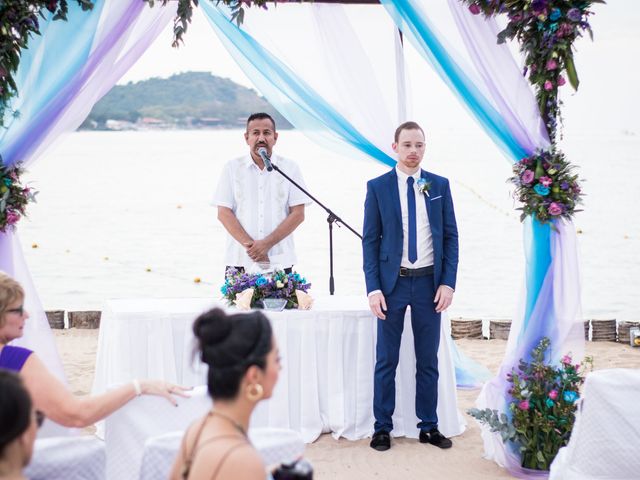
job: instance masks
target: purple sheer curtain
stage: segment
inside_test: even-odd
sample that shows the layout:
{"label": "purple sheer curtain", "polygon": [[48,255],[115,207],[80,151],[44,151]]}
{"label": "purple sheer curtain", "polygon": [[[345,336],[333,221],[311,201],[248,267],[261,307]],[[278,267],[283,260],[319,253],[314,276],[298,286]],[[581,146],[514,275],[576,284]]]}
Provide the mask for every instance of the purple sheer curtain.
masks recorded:
{"label": "purple sheer curtain", "polygon": [[[152,8],[140,0],[129,0],[120,2],[105,2],[91,53],[87,61],[68,83],[62,85],[52,101],[35,114],[29,124],[2,146],[3,150],[26,165],[32,164],[56,140],[63,134],[73,131],[83,122],[93,106],[135,62],[156,38],[175,14],[176,4]],[[0,268],[22,284],[26,293],[26,306],[31,316],[22,338],[14,343],[35,350],[55,375],[64,381],[64,373],[42,305],[25,262],[17,233],[12,230],[0,234]],[[19,92],[23,96],[29,96],[28,88]],[[65,51],[55,51],[53,55],[64,55]],[[30,83],[29,88],[39,88]],[[68,28],[73,28],[72,24],[67,24]]]}
{"label": "purple sheer curtain", "polygon": [[[535,220],[527,219],[524,230],[525,252],[528,276],[521,298],[521,304],[514,316],[505,355],[497,375],[484,386],[476,402],[478,409],[490,408],[507,413],[509,385],[505,376],[519,363],[520,358],[527,358],[534,343],[544,336],[551,338],[551,360],[557,362],[562,355],[570,352],[578,362],[584,355],[584,336],[582,322],[576,232],[572,222],[562,220],[555,222],[555,228],[549,230],[548,237],[543,234],[545,229]],[[498,26],[495,20],[472,14],[459,0],[447,0],[470,57],[494,104],[521,145],[530,152],[551,147],[532,89],[506,45],[497,45]],[[521,468],[519,453],[503,443],[499,434],[491,433],[487,427],[482,427],[485,456],[505,467],[514,475],[521,478],[547,478],[547,473]],[[542,282],[530,312],[527,304],[533,289],[530,279],[541,274]],[[548,254],[550,262],[543,272],[535,272]]]}

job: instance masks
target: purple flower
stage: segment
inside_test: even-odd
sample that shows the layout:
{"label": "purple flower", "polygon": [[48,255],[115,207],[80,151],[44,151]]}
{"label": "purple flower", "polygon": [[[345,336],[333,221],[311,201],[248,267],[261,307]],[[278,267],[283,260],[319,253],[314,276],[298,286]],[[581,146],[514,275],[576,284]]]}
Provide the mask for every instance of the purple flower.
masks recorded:
{"label": "purple flower", "polygon": [[567,18],[572,21],[576,22],[580,21],[582,17],[582,13],[579,8],[575,8],[575,7],[570,9],[567,13]]}
{"label": "purple flower", "polygon": [[558,395],[558,391],[554,389],[549,392],[548,397],[553,400],[557,399]]}
{"label": "purple flower", "polygon": [[553,216],[556,216],[561,214],[563,210],[562,205],[556,202],[552,202],[547,209],[549,214]]}
{"label": "purple flower", "polygon": [[519,409],[524,410],[528,410],[530,405],[528,400],[524,400],[520,402],[519,401],[518,407]]}
{"label": "purple flower", "polygon": [[561,75],[560,75],[557,80],[557,82],[558,86],[562,86],[566,84],[566,82],[565,78]]}
{"label": "purple flower", "polygon": [[570,365],[572,363],[572,359],[570,355],[566,355],[561,358],[561,363],[566,365]]}
{"label": "purple flower", "polygon": [[479,5],[475,3],[469,6],[469,10],[472,14],[477,15],[481,13],[481,9]]}
{"label": "purple flower", "polygon": [[521,181],[525,184],[530,184],[534,179],[534,173],[532,170],[526,169],[528,170],[525,170],[521,177]]}
{"label": "purple flower", "polygon": [[546,80],[544,83],[544,89],[547,91],[549,91],[553,89],[553,84],[550,80]]}
{"label": "purple flower", "polygon": [[561,189],[565,191],[569,189],[569,184],[565,181],[563,181],[560,186]]}
{"label": "purple flower", "polygon": [[540,184],[536,184],[534,188],[534,191],[538,194],[542,196],[547,196],[549,193],[549,188]]}
{"label": "purple flower", "polygon": [[547,5],[547,0],[533,0],[531,4],[532,11],[537,15],[545,11],[545,9]]}
{"label": "purple flower", "polygon": [[13,225],[17,223],[20,219],[21,218],[20,214],[19,214],[12,210],[8,210],[6,213],[6,223],[9,225]]}
{"label": "purple flower", "polygon": [[551,186],[551,185],[553,181],[550,177],[546,176],[543,176],[539,178],[539,182],[544,186],[547,187]]}
{"label": "purple flower", "polygon": [[556,60],[552,58],[553,59],[549,59],[546,64],[546,68],[548,71],[555,70],[557,67],[557,62]]}

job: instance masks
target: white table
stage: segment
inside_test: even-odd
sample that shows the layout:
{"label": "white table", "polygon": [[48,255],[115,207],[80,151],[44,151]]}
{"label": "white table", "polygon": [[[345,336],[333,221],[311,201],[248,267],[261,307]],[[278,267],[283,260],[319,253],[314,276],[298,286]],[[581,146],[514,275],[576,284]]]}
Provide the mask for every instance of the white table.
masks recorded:
{"label": "white table", "polygon": [[[326,297],[317,299],[311,311],[290,310],[281,312],[264,312],[271,321],[283,360],[283,368],[272,398],[259,404],[252,419],[252,427],[270,427],[291,429],[300,433],[306,442],[314,441],[322,432],[331,432],[336,438],[359,439],[371,435],[374,421],[372,409],[376,330],[376,322],[368,308],[366,297]],[[158,378],[187,385],[206,384],[206,368],[197,362],[192,366],[193,337],[191,327],[193,321],[200,313],[216,304],[209,299],[133,299],[108,301],[101,322],[93,393],[103,392],[111,385],[127,382],[134,378]],[[410,319],[408,311],[401,348],[401,356],[396,379],[396,409],[394,415],[394,436],[417,437],[417,419],[415,415],[415,359]],[[439,357],[440,370],[438,413],[440,430],[448,437],[464,432],[465,422],[457,409],[454,367],[448,340],[449,330],[448,320],[443,316]]]}

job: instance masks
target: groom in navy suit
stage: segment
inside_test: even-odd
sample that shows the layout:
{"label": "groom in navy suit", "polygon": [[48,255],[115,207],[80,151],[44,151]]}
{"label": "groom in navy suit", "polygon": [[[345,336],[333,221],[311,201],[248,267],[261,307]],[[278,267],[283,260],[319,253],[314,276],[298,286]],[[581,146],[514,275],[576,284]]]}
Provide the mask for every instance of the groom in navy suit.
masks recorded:
{"label": "groom in navy suit", "polygon": [[422,128],[416,122],[406,122],[399,126],[395,133],[393,148],[397,155],[397,166],[389,172],[368,182],[365,206],[363,237],[363,254],[365,278],[370,308],[378,319],[374,392],[374,433],[370,446],[379,451],[390,449],[390,433],[393,429],[392,418],[395,406],[395,376],[406,308],[410,305],[416,360],[416,414],[420,421],[417,426],[420,430],[419,438],[421,443],[430,443],[441,448],[450,448],[453,443],[439,432],[437,415],[438,367],[437,355],[440,337],[440,315],[451,303],[455,286],[458,260],[458,236],[452,198],[448,180],[421,169],[420,165],[425,152],[425,137]]}

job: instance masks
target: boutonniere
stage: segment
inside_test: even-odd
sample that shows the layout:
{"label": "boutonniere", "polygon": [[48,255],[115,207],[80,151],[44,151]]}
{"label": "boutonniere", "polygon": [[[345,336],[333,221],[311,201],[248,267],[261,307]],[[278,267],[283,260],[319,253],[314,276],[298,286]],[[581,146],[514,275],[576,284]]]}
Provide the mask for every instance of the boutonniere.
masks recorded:
{"label": "boutonniere", "polygon": [[426,180],[425,178],[420,178],[417,182],[417,187],[419,192],[425,194],[429,197],[429,191],[431,187],[431,182]]}

